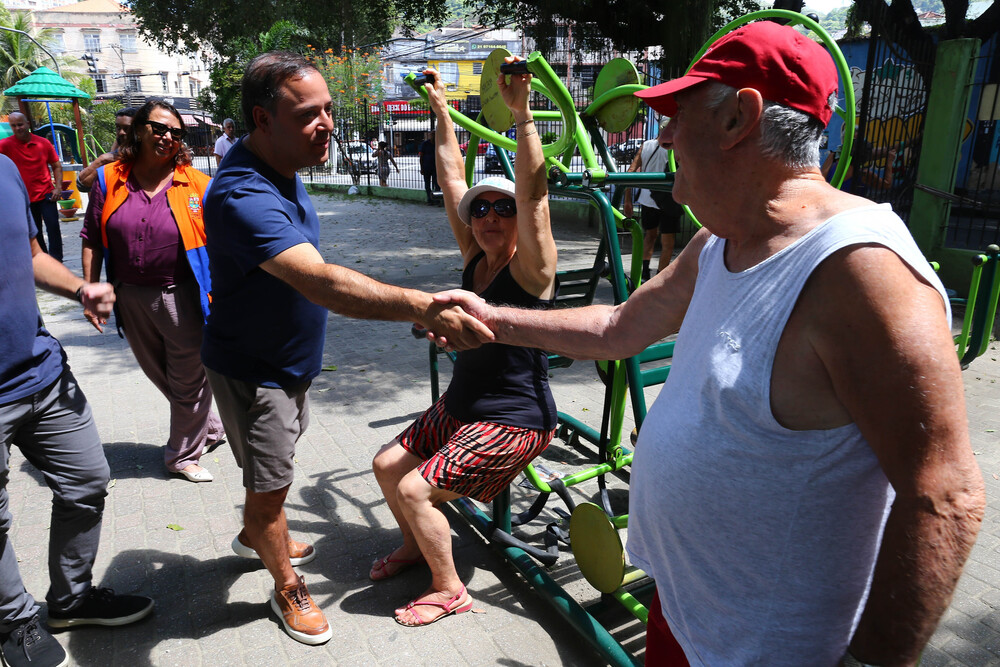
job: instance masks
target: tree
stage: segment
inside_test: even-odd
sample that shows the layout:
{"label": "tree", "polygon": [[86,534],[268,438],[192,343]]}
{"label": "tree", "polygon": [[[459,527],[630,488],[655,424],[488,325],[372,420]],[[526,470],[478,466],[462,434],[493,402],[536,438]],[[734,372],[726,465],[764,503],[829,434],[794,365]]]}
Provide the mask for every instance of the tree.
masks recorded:
{"label": "tree", "polygon": [[327,83],[335,108],[352,107],[368,102],[381,102],[384,97],[384,78],[379,50],[363,51],[359,49],[344,49],[338,54],[331,48],[320,52],[311,46],[308,58],[322,74]]}
{"label": "tree", "polygon": [[242,119],[240,88],[243,73],[251,60],[259,54],[274,50],[282,50],[302,53],[308,49],[308,31],[302,27],[289,21],[282,20],[274,23],[265,31],[252,38],[242,37],[231,44],[228,55],[217,60],[212,66],[209,73],[209,86],[200,93],[198,97],[201,106],[219,120],[228,118]]}
{"label": "tree", "polygon": [[560,0],[470,0],[475,2],[479,16],[489,25],[504,23],[511,16],[515,16],[527,35],[535,40],[543,53],[551,49],[558,29],[569,25],[580,49],[601,51],[610,43],[619,51],[640,51],[652,46],[663,47],[662,62],[665,68],[673,69],[688,65],[691,58],[711,34],[730,20],[759,9],[758,0],[676,0],[670,3],[659,0],[583,0],[577,3]]}
{"label": "tree", "polygon": [[[51,59],[39,46],[25,35],[0,29],[0,91],[7,89],[28,75],[40,66],[45,65],[52,66]],[[35,30],[32,25],[33,19],[30,13],[22,12],[12,16],[4,7],[0,5],[0,25],[26,33],[40,43],[52,39],[53,30]],[[16,100],[0,96],[0,112],[5,114],[16,109]]]}
{"label": "tree", "polygon": [[277,21],[285,21],[301,26],[306,26],[310,43],[334,48],[358,46],[387,40],[397,26],[412,29],[419,23],[441,24],[449,17],[447,0],[343,0],[337,3],[315,0],[133,0],[131,7],[139,31],[148,40],[167,50],[179,48],[190,51],[208,48],[225,58],[242,48],[244,39],[252,39],[266,31]]}
{"label": "tree", "polygon": [[892,0],[891,4],[883,0],[855,0],[847,15],[848,34],[861,35],[863,22],[879,27],[882,37],[897,44],[911,55],[915,66],[925,80],[929,82],[933,60],[928,63],[926,55],[936,53],[935,32],[940,39],[977,38],[984,41],[1000,31],[1000,6],[993,2],[984,13],[971,21],[966,18],[969,6],[968,0],[944,0],[945,25],[926,28],[920,24],[913,0]]}

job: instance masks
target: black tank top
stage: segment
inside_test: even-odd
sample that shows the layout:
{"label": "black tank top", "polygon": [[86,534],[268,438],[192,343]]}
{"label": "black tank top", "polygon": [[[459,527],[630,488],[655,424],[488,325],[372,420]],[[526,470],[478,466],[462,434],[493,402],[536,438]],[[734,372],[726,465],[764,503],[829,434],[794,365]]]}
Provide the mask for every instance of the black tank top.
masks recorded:
{"label": "black tank top", "polygon": [[[546,353],[536,348],[527,348],[493,343],[479,348],[458,353],[451,382],[445,398],[445,407],[452,416],[465,423],[482,421],[530,429],[549,430],[555,428],[557,421],[556,407],[548,383],[548,361]],[[480,296],[490,304],[540,309],[552,309],[555,298],[544,300],[527,293],[513,278],[508,266],[504,267]],[[486,254],[480,252],[463,271],[462,289],[472,290],[474,270]]]}

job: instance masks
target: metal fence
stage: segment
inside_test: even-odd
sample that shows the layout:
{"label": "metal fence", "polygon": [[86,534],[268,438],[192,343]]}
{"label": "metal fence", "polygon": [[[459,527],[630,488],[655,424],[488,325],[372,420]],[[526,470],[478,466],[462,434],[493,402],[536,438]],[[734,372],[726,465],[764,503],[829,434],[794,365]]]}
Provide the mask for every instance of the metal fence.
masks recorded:
{"label": "metal fence", "polygon": [[[852,153],[853,176],[843,189],[879,202],[890,202],[895,212],[907,222],[912,205],[931,78],[934,68],[935,55],[933,47],[922,48],[914,44],[903,50],[897,41],[903,37],[895,35],[895,43],[885,37],[885,26],[873,25],[869,40],[864,82],[858,102],[858,126]],[[894,154],[893,164],[887,164]]]}
{"label": "metal fence", "polygon": [[976,72],[972,89],[966,139],[962,144],[955,191],[949,199],[952,203],[946,242],[949,247],[982,250],[991,243],[1000,244],[1000,177],[997,172],[1000,149],[1000,132],[997,127],[1000,116],[1000,98],[997,93],[1000,86],[1000,67],[997,63],[1000,46],[995,36],[985,45],[976,61]]}

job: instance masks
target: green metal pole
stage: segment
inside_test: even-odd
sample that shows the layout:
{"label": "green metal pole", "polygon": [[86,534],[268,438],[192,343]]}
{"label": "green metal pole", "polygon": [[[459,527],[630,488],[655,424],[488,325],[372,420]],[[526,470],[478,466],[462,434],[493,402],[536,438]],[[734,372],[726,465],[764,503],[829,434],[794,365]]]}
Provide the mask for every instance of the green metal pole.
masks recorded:
{"label": "green metal pole", "polygon": [[964,293],[969,283],[969,258],[974,253],[942,253],[950,212],[950,202],[920,189],[920,185],[947,192],[953,192],[961,151],[965,121],[968,113],[973,77],[981,42],[977,39],[945,40],[938,45],[933,78],[931,82],[918,169],[909,226],[915,240],[923,253],[940,261],[942,269],[941,277],[944,282]]}

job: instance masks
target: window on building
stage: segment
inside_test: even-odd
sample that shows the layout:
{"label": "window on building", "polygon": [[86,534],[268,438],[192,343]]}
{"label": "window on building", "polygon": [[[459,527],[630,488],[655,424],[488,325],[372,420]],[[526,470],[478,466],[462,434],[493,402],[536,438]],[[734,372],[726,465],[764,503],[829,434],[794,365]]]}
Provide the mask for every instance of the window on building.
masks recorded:
{"label": "window on building", "polygon": [[126,85],[128,90],[132,92],[141,92],[141,79],[139,75],[129,74],[131,75],[126,75],[125,79]]}
{"label": "window on building", "polygon": [[438,62],[439,72],[446,84],[456,85],[459,81],[459,70],[458,63],[452,62]]}
{"label": "window on building", "polygon": [[194,82],[193,81],[189,81],[189,93],[190,97],[195,97],[196,95],[196,87]]}
{"label": "window on building", "polygon": [[483,62],[473,62],[473,75],[481,75],[483,70]]}
{"label": "window on building", "polygon": [[107,87],[107,83],[105,75],[101,74],[92,75],[92,79],[94,80],[96,87],[96,92],[99,94],[103,94],[108,92]]}
{"label": "window on building", "polygon": [[101,46],[100,33],[94,32],[83,32],[84,40],[84,50],[90,52],[101,52]]}
{"label": "window on building", "polygon": [[55,54],[62,54],[65,50],[64,34],[61,32],[53,32],[48,39],[48,48]]}
{"label": "window on building", "polygon": [[160,76],[162,89],[163,92],[169,92],[169,87],[168,76],[166,72],[160,72]]}
{"label": "window on building", "polygon": [[175,82],[175,94],[180,95],[181,93],[181,83],[179,79]]}
{"label": "window on building", "polygon": [[124,32],[119,34],[120,45],[123,52],[129,53],[133,53],[137,52],[136,34],[133,32]]}

